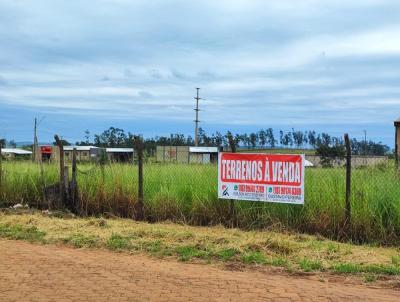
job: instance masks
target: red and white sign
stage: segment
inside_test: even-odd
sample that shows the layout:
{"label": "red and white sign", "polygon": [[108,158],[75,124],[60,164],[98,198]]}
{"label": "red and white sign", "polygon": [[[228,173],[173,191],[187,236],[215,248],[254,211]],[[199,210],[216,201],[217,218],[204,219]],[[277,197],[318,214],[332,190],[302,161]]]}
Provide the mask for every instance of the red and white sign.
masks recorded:
{"label": "red and white sign", "polygon": [[305,159],[304,155],[290,155],[272,154],[250,153],[227,153],[223,152],[219,153],[218,170],[218,197],[224,199],[232,199],[258,201],[274,202],[298,204],[304,204],[304,187]]}

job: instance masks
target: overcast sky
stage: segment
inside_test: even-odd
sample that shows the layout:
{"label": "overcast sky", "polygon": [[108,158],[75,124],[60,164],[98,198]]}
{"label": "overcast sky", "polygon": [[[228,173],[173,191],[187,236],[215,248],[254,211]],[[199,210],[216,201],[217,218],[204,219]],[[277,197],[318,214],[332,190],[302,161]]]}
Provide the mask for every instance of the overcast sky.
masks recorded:
{"label": "overcast sky", "polygon": [[260,128],[289,129],[313,129],[339,135],[346,131],[353,137],[361,138],[365,128],[369,138],[393,145],[393,120],[400,116],[400,1],[370,0],[310,0],[276,1],[268,0],[136,1],[132,0],[62,1],[0,0],[0,135],[19,140],[32,140],[33,117],[44,118],[39,127],[40,141],[49,141],[56,132],[71,141],[82,140],[86,129],[96,133],[111,126],[121,127],[129,131],[150,136],[181,132],[192,135],[193,129],[195,87],[201,87],[200,95],[207,100],[201,101],[200,124],[208,133],[216,131],[254,131]]}

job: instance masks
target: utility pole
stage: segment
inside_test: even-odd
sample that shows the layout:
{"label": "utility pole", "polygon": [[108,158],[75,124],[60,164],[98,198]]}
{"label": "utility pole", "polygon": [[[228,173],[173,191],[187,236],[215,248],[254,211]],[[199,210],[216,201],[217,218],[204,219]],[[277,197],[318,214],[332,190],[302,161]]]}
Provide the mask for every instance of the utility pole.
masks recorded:
{"label": "utility pole", "polygon": [[34,123],[34,137],[33,142],[32,155],[33,157],[32,158],[33,163],[36,159],[37,143],[38,145],[37,138],[37,119],[35,116]]}
{"label": "utility pole", "polygon": [[36,159],[40,159],[41,161],[41,154],[37,154],[38,148],[38,147],[37,128],[45,118],[45,116],[43,116],[38,123],[36,116],[34,120],[34,135],[33,144],[32,157],[33,155],[32,161],[36,161]]}
{"label": "utility pole", "polygon": [[367,153],[367,132],[368,131],[364,130],[364,154],[366,157]]}
{"label": "utility pole", "polygon": [[199,119],[199,101],[201,98],[199,96],[199,89],[201,88],[196,88],[197,92],[197,96],[195,97],[196,101],[196,108],[194,109],[196,113],[196,117],[194,121],[195,123],[195,146],[198,146],[198,123],[200,122]]}
{"label": "utility pole", "polygon": [[367,163],[367,158],[366,160],[367,152],[367,132],[368,131],[364,130],[364,164],[366,167]]}

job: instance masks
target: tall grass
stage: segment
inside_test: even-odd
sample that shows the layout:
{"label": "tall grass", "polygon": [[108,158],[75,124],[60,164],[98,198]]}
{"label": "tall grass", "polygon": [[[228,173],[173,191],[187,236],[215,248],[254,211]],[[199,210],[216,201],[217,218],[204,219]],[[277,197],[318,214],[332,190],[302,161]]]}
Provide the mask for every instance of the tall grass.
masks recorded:
{"label": "tall grass", "polygon": [[[305,206],[243,201],[235,202],[236,216],[238,227],[250,229],[280,228],[304,232],[317,233],[333,238],[346,238],[361,242],[374,242],[386,244],[400,244],[400,178],[394,171],[394,167],[389,164],[374,167],[354,169],[352,177],[352,193],[351,197],[352,217],[350,233],[343,233],[345,193],[345,168],[314,168],[306,169]],[[226,224],[229,219],[229,202],[217,199],[217,166],[211,165],[148,164],[144,164],[144,179],[145,215],[147,220],[152,221],[169,220],[199,225]],[[137,197],[137,167],[127,164],[112,164],[101,167],[87,164],[79,165],[78,181],[82,212],[91,215],[98,215],[108,212],[118,216],[134,217],[134,207]],[[26,162],[8,162],[3,165],[3,186],[0,190],[0,204],[6,206],[16,203],[27,203],[33,206],[44,207],[43,201],[42,182],[37,164]],[[44,166],[45,184],[57,183],[58,167],[50,164]]]}

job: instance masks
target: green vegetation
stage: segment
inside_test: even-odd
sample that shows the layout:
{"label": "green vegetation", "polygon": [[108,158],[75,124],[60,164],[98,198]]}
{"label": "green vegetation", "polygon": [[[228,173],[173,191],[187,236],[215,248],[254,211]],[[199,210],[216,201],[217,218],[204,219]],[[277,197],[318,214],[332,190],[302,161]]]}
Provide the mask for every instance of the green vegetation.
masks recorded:
{"label": "green vegetation", "polygon": [[319,236],[314,236],[263,231],[244,231],[236,229],[227,229],[220,226],[216,227],[194,227],[169,223],[158,223],[152,224],[141,222],[136,222],[128,219],[66,218],[50,217],[39,212],[34,212],[30,214],[0,213],[0,238],[5,238],[23,240],[45,244],[63,244],[76,248],[104,248],[114,251],[132,253],[142,253],[157,257],[171,257],[180,261],[191,261],[206,263],[217,263],[231,267],[237,265],[244,266],[271,266],[280,267],[290,272],[332,272],[340,274],[352,274],[361,276],[366,282],[372,282],[381,276],[400,276],[399,249],[386,247],[386,248],[363,245],[354,245],[330,241]]}
{"label": "green vegetation", "polygon": [[[346,239],[355,242],[364,242],[384,244],[398,244],[400,240],[400,192],[399,177],[394,171],[393,163],[373,167],[354,169],[352,176],[352,193],[351,197],[352,217],[350,232],[345,232],[343,227],[345,196],[345,168],[314,168],[306,169],[305,206],[242,201],[235,202],[236,218],[237,226],[244,229],[264,229],[269,228],[319,234],[332,239]],[[145,163],[144,168],[144,176],[145,216],[147,221],[154,222],[167,220],[194,225],[229,225],[229,202],[217,199],[217,167],[213,165],[190,165]],[[112,164],[101,167],[82,163],[79,167],[78,180],[81,212],[87,215],[114,215],[122,217],[134,217],[134,209],[137,193],[137,167],[127,164]],[[0,205],[9,206],[18,203],[27,203],[33,207],[47,208],[43,201],[42,182],[38,165],[30,162],[5,162],[3,166],[2,188],[0,190]],[[44,181],[47,185],[57,183],[57,165],[44,165]]]}
{"label": "green vegetation", "polygon": [[44,232],[40,231],[34,226],[25,226],[18,224],[11,224],[13,225],[5,224],[1,224],[0,227],[0,237],[17,240],[24,240],[32,242],[41,242],[46,234]]}

